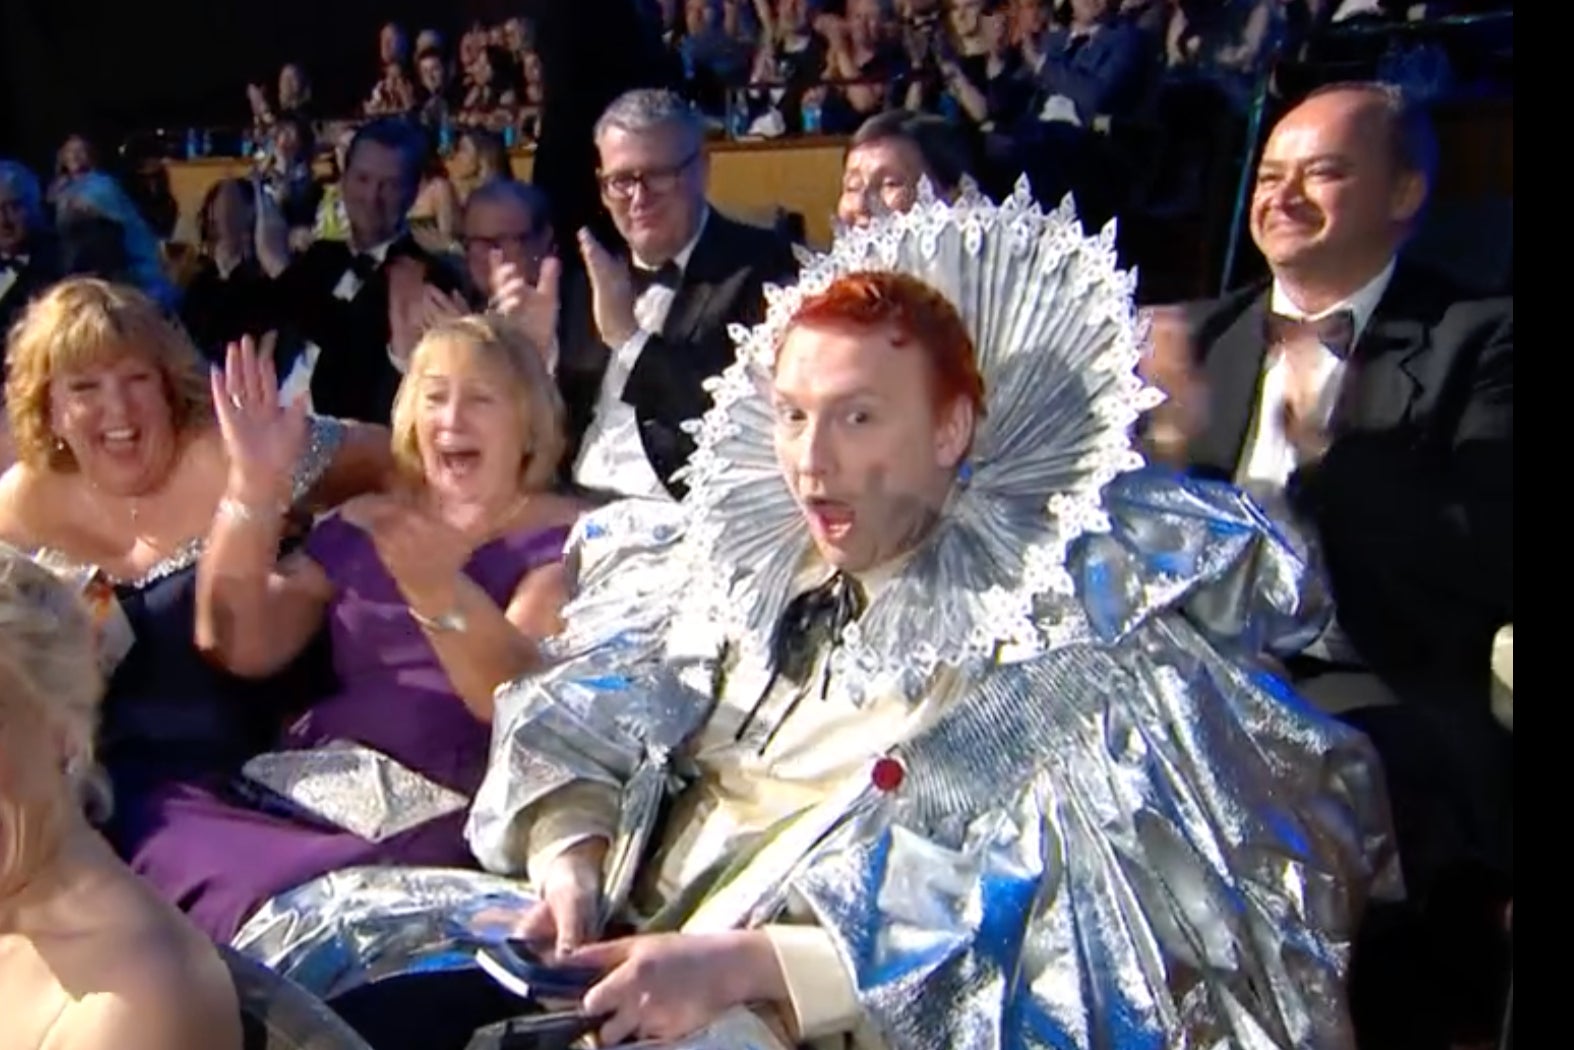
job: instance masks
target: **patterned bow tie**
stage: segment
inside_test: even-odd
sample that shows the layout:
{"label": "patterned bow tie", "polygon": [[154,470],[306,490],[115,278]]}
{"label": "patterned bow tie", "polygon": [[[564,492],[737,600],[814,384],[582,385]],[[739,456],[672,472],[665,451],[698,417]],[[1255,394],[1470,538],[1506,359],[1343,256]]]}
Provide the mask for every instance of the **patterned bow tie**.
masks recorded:
{"label": "patterned bow tie", "polygon": [[[735,737],[741,741],[754,722],[760,707],[769,697],[778,679],[785,678],[799,687],[798,693],[760,743],[757,751],[763,754],[798,705],[818,657],[823,650],[840,645],[844,631],[863,614],[868,602],[863,587],[857,580],[838,571],[827,582],[796,597],[789,603],[778,624],[772,643],[772,675],[769,683],[738,729]],[[829,693],[829,663],[820,685],[820,697],[823,701]]]}
{"label": "patterned bow tie", "polygon": [[1344,309],[1314,320],[1295,318],[1270,312],[1266,318],[1265,334],[1268,347],[1279,347],[1305,339],[1315,340],[1340,359],[1347,358],[1354,344],[1355,322],[1353,311]]}
{"label": "patterned bow tie", "polygon": [[659,286],[675,291],[681,282],[682,270],[675,261],[668,261],[665,265],[651,271],[638,266],[631,267],[631,282],[636,297],[643,295],[649,288]]}

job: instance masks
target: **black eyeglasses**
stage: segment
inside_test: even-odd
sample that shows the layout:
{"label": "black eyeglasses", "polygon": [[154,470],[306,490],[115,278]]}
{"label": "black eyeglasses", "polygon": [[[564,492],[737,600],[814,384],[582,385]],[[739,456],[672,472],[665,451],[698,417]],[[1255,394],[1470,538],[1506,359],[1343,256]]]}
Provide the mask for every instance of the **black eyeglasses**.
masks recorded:
{"label": "black eyeglasses", "polygon": [[669,193],[675,188],[680,176],[699,159],[701,153],[697,150],[673,166],[633,172],[599,173],[598,178],[603,193],[610,198],[618,200],[631,200],[641,186],[648,194],[661,195]]}

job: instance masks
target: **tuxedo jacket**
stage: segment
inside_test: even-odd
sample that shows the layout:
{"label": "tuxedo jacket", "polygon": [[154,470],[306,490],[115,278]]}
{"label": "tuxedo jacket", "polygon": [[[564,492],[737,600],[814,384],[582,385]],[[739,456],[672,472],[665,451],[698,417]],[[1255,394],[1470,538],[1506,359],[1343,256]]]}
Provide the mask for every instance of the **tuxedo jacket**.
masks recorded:
{"label": "tuxedo jacket", "polygon": [[55,261],[55,254],[46,247],[29,250],[27,264],[19,268],[14,281],[0,297],[0,363],[2,363],[12,327],[18,322],[29,303],[41,294],[60,278]]}
{"label": "tuxedo jacket", "polygon": [[346,242],[316,241],[273,282],[272,313],[283,326],[292,328],[321,349],[310,384],[314,408],[319,414],[384,425],[388,424],[394,397],[402,376],[389,359],[390,332],[387,263],[401,256],[417,259],[426,268],[428,281],[449,292],[459,287],[453,272],[406,234],[389,247],[383,264],[365,278],[353,300],[342,300],[333,294],[352,264],[353,255]]}
{"label": "tuxedo jacket", "polygon": [[[1430,699],[1456,695],[1461,679],[1486,704],[1491,638],[1513,615],[1513,299],[1468,299],[1439,276],[1401,259],[1368,325],[1352,351],[1331,419],[1331,446],[1322,460],[1295,471],[1286,488],[1293,507],[1314,525],[1324,548],[1342,626],[1366,661],[1403,694],[1423,686]],[[1232,478],[1246,453],[1267,350],[1264,333],[1269,291],[1264,285],[1193,310],[1195,341],[1210,394],[1210,427],[1191,448],[1192,465],[1200,471]]]}
{"label": "tuxedo jacket", "polygon": [[[787,284],[796,277],[796,263],[789,244],[770,231],[732,221],[713,209],[684,271],[662,329],[647,341],[624,388],[622,400],[635,409],[641,438],[649,462],[675,497],[681,497],[684,488],[669,479],[687,461],[695,446],[680,425],[703,416],[712,403],[702,384],[732,363],[736,353],[727,328],[732,324],[754,325],[764,319],[764,283]],[[601,340],[593,319],[588,283],[576,280],[565,287],[558,376],[568,416],[569,448],[564,461],[571,467],[593,415],[611,351]]]}

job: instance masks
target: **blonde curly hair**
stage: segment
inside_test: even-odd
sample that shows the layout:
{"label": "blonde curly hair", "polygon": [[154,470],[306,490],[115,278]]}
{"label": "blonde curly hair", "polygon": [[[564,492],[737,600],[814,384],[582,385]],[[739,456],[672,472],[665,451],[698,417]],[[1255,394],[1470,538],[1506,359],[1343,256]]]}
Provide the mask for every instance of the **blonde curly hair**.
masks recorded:
{"label": "blonde curly hair", "polygon": [[7,355],[6,404],[16,457],[34,469],[69,473],[79,468],[73,453],[54,433],[50,421],[50,385],[60,372],[86,369],[113,363],[132,353],[150,361],[161,375],[176,434],[210,424],[213,419],[208,377],[202,359],[181,326],[168,319],[154,301],[135,289],[94,278],[71,278],[59,283],[32,303],[10,333]]}

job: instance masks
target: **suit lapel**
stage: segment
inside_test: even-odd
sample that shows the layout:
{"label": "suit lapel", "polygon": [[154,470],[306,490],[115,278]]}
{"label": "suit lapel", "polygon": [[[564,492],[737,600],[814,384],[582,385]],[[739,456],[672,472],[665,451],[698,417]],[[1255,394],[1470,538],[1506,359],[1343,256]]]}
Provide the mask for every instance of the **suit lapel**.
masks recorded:
{"label": "suit lapel", "polygon": [[1256,411],[1266,349],[1264,330],[1267,296],[1265,292],[1254,299],[1218,339],[1204,362],[1204,370],[1209,392],[1209,426],[1201,441],[1193,448],[1193,462],[1229,478],[1234,477],[1249,435]]}
{"label": "suit lapel", "polygon": [[1415,286],[1402,264],[1354,349],[1329,427],[1335,435],[1353,430],[1390,430],[1403,423],[1411,407],[1425,390],[1426,377],[1417,366],[1430,341],[1425,316],[1426,305],[1418,300]]}
{"label": "suit lapel", "polygon": [[725,233],[718,216],[713,212],[708,218],[704,229],[689,260],[663,325],[661,335],[669,341],[682,341],[692,335],[706,315],[706,308],[716,289],[717,258],[720,254]]}

